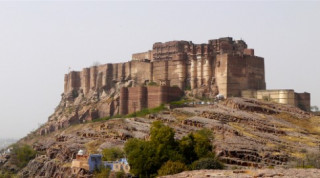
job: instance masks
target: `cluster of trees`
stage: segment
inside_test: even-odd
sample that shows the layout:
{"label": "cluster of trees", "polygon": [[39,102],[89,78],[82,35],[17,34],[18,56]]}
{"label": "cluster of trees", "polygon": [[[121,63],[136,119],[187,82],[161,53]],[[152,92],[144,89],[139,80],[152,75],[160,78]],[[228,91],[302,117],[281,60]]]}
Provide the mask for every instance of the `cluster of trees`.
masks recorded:
{"label": "cluster of trees", "polygon": [[111,147],[113,148],[107,148],[102,151],[102,160],[105,161],[116,161],[120,158],[124,158],[125,157],[124,155],[124,151],[122,149],[115,147]]}
{"label": "cluster of trees", "polygon": [[174,130],[158,121],[152,123],[150,131],[150,140],[146,141],[134,138],[127,141],[124,148],[131,170],[130,172],[139,177],[153,177],[157,175],[166,175],[178,173],[186,170],[199,169],[222,169],[223,165],[217,160],[213,151],[213,147],[211,143],[213,139],[213,133],[207,129],[200,130],[187,135],[180,140],[174,138],[175,134]]}

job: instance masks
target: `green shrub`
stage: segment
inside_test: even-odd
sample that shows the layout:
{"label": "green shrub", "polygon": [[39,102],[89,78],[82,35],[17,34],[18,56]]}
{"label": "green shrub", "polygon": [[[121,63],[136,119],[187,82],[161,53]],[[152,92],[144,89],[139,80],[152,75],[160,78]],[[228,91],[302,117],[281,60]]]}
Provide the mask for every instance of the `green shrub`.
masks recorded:
{"label": "green shrub", "polygon": [[180,107],[185,105],[185,103],[191,102],[188,100],[182,99],[182,100],[170,102],[170,104],[169,102],[170,106],[176,107]]}
{"label": "green shrub", "polygon": [[193,162],[191,166],[193,170],[210,169],[223,169],[223,167],[224,167],[222,163],[220,163],[217,159],[213,158],[202,158],[198,160],[194,162]]}
{"label": "green shrub", "polygon": [[155,82],[150,82],[149,81],[148,86],[157,86],[159,85]]}
{"label": "green shrub", "polygon": [[110,116],[105,117],[92,120],[92,122],[100,122],[105,121],[116,118],[122,118],[125,116],[121,115],[117,114],[118,115]]}
{"label": "green shrub", "polygon": [[101,168],[97,170],[94,172],[94,176],[92,177],[97,178],[109,178],[111,172],[112,171],[108,168],[101,167]]}
{"label": "green shrub", "polygon": [[[211,143],[213,136],[211,131],[207,129],[200,130],[194,133],[189,134],[180,140],[175,140],[175,130],[165,125],[159,121],[154,121],[150,129],[150,140],[148,141],[133,138],[128,140],[125,144],[124,150],[127,156],[130,167],[130,172],[139,177],[151,177],[156,176],[157,173],[165,175],[166,174],[173,174],[185,170],[187,166],[200,158],[209,157],[215,162],[205,162],[206,167],[223,168],[222,164],[215,159],[214,158],[213,147]],[[195,167],[199,166],[196,162]]]}
{"label": "green shrub", "polygon": [[115,175],[116,178],[126,178],[127,177],[124,171],[118,171],[120,172],[116,172]]}
{"label": "green shrub", "polygon": [[72,90],[72,96],[73,98],[77,98],[79,95],[77,90]]}
{"label": "green shrub", "polygon": [[265,101],[270,101],[270,96],[264,96],[261,98]]}
{"label": "green shrub", "polygon": [[176,174],[184,171],[187,170],[187,166],[185,164],[180,162],[181,161],[176,161],[174,162],[170,160],[169,161],[162,165],[160,169],[158,171],[158,175],[160,176]]}
{"label": "green shrub", "polygon": [[190,91],[191,90],[191,86],[189,85],[188,84],[185,88],[185,90]]}
{"label": "green shrub", "polygon": [[12,173],[5,171],[7,172],[1,172],[1,169],[0,171],[0,178],[13,178],[18,177],[14,174]]}
{"label": "green shrub", "polygon": [[186,160],[184,160],[186,164],[190,164],[196,160],[197,160],[204,157],[215,157],[211,143],[211,140],[213,140],[213,134],[211,130],[207,129],[203,129],[189,134],[188,135],[183,137],[179,142],[179,148],[185,159]]}
{"label": "green shrub", "polygon": [[150,141],[146,141],[137,139],[129,139],[126,143],[124,148],[130,165],[130,171],[137,176],[144,177],[150,177],[154,176],[162,165],[164,163],[171,159],[172,160],[178,160],[183,158],[178,152],[178,145],[174,138],[174,131],[171,127],[166,126],[159,121],[155,121],[152,125],[150,131]]}
{"label": "green shrub", "polygon": [[163,104],[159,106],[154,108],[149,109],[147,108],[141,110],[131,114],[129,114],[125,117],[142,117],[147,115],[148,114],[158,113],[159,112],[166,109],[164,105]]}
{"label": "green shrub", "polygon": [[123,158],[124,156],[124,151],[120,148],[114,147],[112,148],[107,148],[102,151],[102,160],[105,161],[115,161],[120,158]]}
{"label": "green shrub", "polygon": [[28,145],[20,145],[17,144],[13,145],[12,153],[11,154],[13,162],[17,167],[22,168],[26,166],[30,160],[34,159],[36,155],[36,151],[32,149],[32,147]]}

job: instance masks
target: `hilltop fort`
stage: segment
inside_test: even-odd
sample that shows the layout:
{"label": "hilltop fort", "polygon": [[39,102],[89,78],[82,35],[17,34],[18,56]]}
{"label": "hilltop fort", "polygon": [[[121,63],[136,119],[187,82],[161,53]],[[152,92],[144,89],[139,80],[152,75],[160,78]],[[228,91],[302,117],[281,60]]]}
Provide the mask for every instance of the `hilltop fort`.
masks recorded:
{"label": "hilltop fort", "polygon": [[207,44],[196,44],[186,41],[174,41],[163,43],[155,43],[150,51],[133,54],[131,61],[124,63],[107,64],[84,69],[80,72],[72,72],[65,76],[65,94],[74,90],[82,89],[85,95],[92,90],[110,89],[114,82],[121,82],[129,80],[134,80],[134,86],[139,86],[150,82],[154,82],[162,86],[177,86],[183,90],[187,88],[196,89],[204,89],[204,93],[221,94],[225,96],[240,96],[242,90],[252,89],[257,90],[262,90],[266,89],[264,65],[264,59],[254,55],[254,49],[247,49],[247,44],[241,40],[234,41],[232,38],[222,38],[215,40],[209,40]]}
{"label": "hilltop fort", "polygon": [[310,93],[295,93],[294,90],[266,90],[264,59],[254,55],[254,49],[249,49],[246,43],[242,40],[234,40],[229,37],[210,40],[204,44],[195,44],[190,41],[173,41],[162,43],[158,42],[153,44],[152,50],[145,52],[132,54],[132,61],[122,63],[106,64],[83,69],[82,71],[73,71],[65,75],[64,96],[71,98],[80,95],[87,98],[92,96],[99,97],[118,86],[121,90],[119,99],[112,104],[109,109],[111,114],[126,114],[146,108],[156,107],[161,104],[180,98],[185,90],[190,90],[193,96],[212,98],[218,94],[228,97],[245,97],[262,99],[275,102],[297,106],[305,110],[310,110]]}
{"label": "hilltop fort", "polygon": [[[129,138],[150,139],[150,126],[155,121],[160,121],[174,129],[176,135],[175,139],[180,139],[194,131],[205,128],[212,131],[215,138],[212,143],[215,147],[215,153],[222,162],[230,166],[253,167],[257,168],[274,166],[281,167],[289,167],[291,160],[295,160],[298,167],[304,157],[309,159],[309,154],[318,152],[320,133],[318,129],[320,125],[319,118],[309,111],[310,107],[310,93],[297,93],[292,89],[270,90],[266,88],[264,59],[255,55],[253,49],[249,49],[246,43],[242,40],[234,40],[230,38],[221,38],[214,40],[209,40],[207,44],[197,44],[187,41],[174,41],[163,43],[155,43],[149,51],[133,54],[130,62],[98,65],[85,68],[81,71],[72,71],[65,75],[64,88],[61,101],[45,124],[18,142],[31,145],[40,155],[31,160],[24,169],[19,170],[20,177],[65,177],[70,175],[84,177],[91,174],[92,169],[95,165],[93,160],[101,160],[101,156],[91,153],[100,153],[103,149],[113,147],[121,148]],[[7,152],[0,156],[0,167],[10,170],[17,170],[15,160]],[[116,167],[127,166],[126,161],[121,162],[102,162],[117,170]],[[214,101],[224,95],[225,101]],[[86,150],[88,154],[84,154],[78,150]],[[170,101],[181,100],[175,103]]]}

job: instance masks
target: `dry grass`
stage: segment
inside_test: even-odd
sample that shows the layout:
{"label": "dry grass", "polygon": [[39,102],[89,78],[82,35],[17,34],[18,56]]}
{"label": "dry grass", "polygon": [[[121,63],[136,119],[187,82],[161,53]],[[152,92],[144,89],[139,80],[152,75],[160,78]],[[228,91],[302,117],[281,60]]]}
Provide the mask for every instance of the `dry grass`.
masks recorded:
{"label": "dry grass", "polygon": [[297,152],[293,152],[292,154],[291,152],[291,156],[299,159],[305,159],[306,158],[306,154],[305,153]]}
{"label": "dry grass", "polygon": [[266,142],[266,147],[273,148],[277,148],[277,145],[273,143],[268,142],[267,144]]}
{"label": "dry grass", "polygon": [[99,147],[103,142],[103,140],[95,140],[91,141],[85,144],[85,147],[87,151],[89,154],[93,154],[98,153],[97,151]]}
{"label": "dry grass", "polygon": [[[300,119],[291,115],[287,113],[279,113],[281,114],[277,114],[276,117],[284,120],[291,123],[308,132],[312,134],[320,136],[320,118],[319,116],[311,117],[313,118],[308,118]],[[296,129],[292,129],[291,127],[292,131],[296,131]],[[288,131],[290,131],[290,128],[288,128]]]}
{"label": "dry grass", "polygon": [[318,145],[314,142],[315,140],[311,138],[313,137],[306,137],[302,136],[298,137],[294,136],[282,136],[281,138],[289,142],[294,142],[291,144],[303,144],[313,147]]}
{"label": "dry grass", "polygon": [[70,162],[63,164],[62,167],[71,167],[72,163]]}
{"label": "dry grass", "polygon": [[245,127],[245,126],[240,125],[237,123],[230,123],[228,124],[244,136],[250,137],[253,138],[258,139],[260,138],[255,135],[249,132]]}
{"label": "dry grass", "polygon": [[185,113],[179,112],[173,112],[172,115],[174,117],[179,121],[182,121],[188,118],[193,116],[193,115]]}

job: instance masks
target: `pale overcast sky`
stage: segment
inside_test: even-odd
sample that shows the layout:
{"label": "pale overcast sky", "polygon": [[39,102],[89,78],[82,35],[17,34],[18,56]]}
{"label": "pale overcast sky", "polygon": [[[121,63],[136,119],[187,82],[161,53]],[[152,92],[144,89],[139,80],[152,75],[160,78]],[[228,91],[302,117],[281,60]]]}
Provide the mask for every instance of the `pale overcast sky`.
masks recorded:
{"label": "pale overcast sky", "polygon": [[265,58],[267,89],[293,89],[299,92],[311,92],[312,104],[320,106],[320,85],[319,81],[320,67],[319,53],[320,49],[320,2],[314,2],[193,2],[76,2],[37,2],[0,2],[0,102],[0,137],[20,138],[24,136],[40,124],[46,122],[48,117],[59,103],[64,83],[64,74],[68,72],[68,66],[76,71],[89,66],[97,61],[101,63],[123,62],[130,60],[132,53],[145,51],[151,49],[153,42],[163,42],[173,40],[185,40],[206,44],[208,40],[226,36],[245,40],[250,48],[254,48],[256,55]]}

